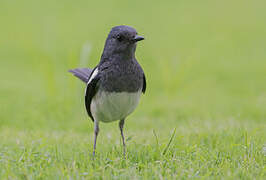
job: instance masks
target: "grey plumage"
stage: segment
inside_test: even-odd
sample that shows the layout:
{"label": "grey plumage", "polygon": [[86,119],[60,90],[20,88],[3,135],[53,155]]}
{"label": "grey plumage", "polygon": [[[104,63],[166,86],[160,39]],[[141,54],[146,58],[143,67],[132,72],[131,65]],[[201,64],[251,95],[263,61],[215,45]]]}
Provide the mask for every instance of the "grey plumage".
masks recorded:
{"label": "grey plumage", "polygon": [[140,89],[145,90],[145,88],[143,88],[145,81],[144,77],[145,79],[144,73],[141,67],[136,60],[134,56],[128,59],[112,58],[112,56],[109,60],[101,64],[98,69],[100,76],[101,76],[99,84],[99,88],[109,92],[135,92],[139,90]]}

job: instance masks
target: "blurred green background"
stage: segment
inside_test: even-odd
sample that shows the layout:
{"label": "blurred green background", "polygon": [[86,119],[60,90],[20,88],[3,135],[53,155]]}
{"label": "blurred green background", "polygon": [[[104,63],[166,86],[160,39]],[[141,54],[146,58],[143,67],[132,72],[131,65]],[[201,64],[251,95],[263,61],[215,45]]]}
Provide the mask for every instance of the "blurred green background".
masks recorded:
{"label": "blurred green background", "polygon": [[233,118],[254,121],[261,121],[266,119],[266,14],[264,1],[258,1],[251,3],[247,1],[133,1],[100,1],[96,2],[86,1],[9,1],[1,0],[0,12],[1,30],[0,50],[1,104],[0,125],[20,128],[60,129],[64,128],[76,130],[82,128],[87,122],[82,119],[87,119],[83,104],[83,93],[85,85],[67,73],[68,69],[78,67],[94,67],[99,61],[106,36],[113,26],[124,24],[135,27],[141,35],[146,36],[146,41],[138,44],[137,57],[144,69],[147,77],[147,93],[143,98],[140,106],[134,114],[136,118],[150,117],[162,125],[170,119],[178,125],[178,121],[188,117],[205,118]]}
{"label": "blurred green background", "polygon": [[[108,1],[67,0],[63,1],[34,1],[0,0],[0,136],[2,140],[2,147],[11,144],[24,135],[24,141],[38,139],[41,133],[47,134],[52,133],[78,134],[82,137],[88,135],[88,146],[91,147],[92,124],[87,116],[84,106],[84,95],[85,85],[69,73],[68,69],[79,67],[94,67],[99,61],[106,37],[112,27],[118,25],[129,25],[137,29],[139,34],[145,36],[146,40],[138,44],[136,55],[146,74],[147,84],[147,90],[135,112],[128,119],[126,123],[126,136],[133,136],[135,142],[151,144],[154,139],[152,130],[156,131],[162,139],[167,139],[173,128],[177,128],[177,135],[182,136],[204,134],[208,136],[219,132],[223,134],[227,132],[244,131],[252,134],[257,141],[260,151],[265,142],[266,98],[266,2],[262,0],[251,1],[245,0],[226,1],[210,0],[198,1],[194,0],[162,1],[130,1],[126,0]],[[99,150],[109,133],[114,134],[110,140],[116,142],[119,137],[117,123],[101,124],[102,131],[99,140]]]}

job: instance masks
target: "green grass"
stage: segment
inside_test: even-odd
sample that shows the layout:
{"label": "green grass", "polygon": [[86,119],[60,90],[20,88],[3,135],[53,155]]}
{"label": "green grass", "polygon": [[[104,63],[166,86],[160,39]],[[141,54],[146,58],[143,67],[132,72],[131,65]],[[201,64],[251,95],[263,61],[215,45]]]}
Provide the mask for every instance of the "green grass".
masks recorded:
{"label": "green grass", "polygon": [[[197,1],[123,1],[89,2],[84,0],[76,1],[18,1],[0,0],[0,7],[0,143],[0,179],[189,179],[266,179],[266,30],[266,20],[265,2],[261,0],[251,1],[216,1],[211,0]],[[111,27],[119,24],[127,24],[135,27],[146,39],[137,46],[137,58],[145,71],[147,80],[147,90],[135,112],[126,120],[125,133],[127,140],[127,158],[123,159],[123,152],[118,123],[100,124],[100,134],[98,140],[96,158],[92,160],[93,125],[87,116],[84,106],[84,85],[66,71],[75,67],[93,67],[99,61],[105,38]]]}

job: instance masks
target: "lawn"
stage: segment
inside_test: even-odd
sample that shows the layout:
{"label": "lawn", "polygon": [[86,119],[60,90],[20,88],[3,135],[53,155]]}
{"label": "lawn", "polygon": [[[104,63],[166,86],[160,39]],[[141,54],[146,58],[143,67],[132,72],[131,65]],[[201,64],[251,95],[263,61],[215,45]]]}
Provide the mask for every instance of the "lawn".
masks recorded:
{"label": "lawn", "polygon": [[[211,0],[197,1],[121,1],[103,1],[92,2],[83,0],[75,1],[20,1],[0,0],[0,166],[0,179],[189,179],[266,179],[266,20],[265,2],[261,0],[249,1],[216,1]],[[127,156],[123,160],[123,151],[117,122],[107,124],[101,123],[95,160],[91,157],[93,142],[93,124],[87,115],[84,105],[85,84],[67,72],[70,68],[81,67],[94,67],[99,61],[106,37],[111,27],[123,24],[133,26],[147,39],[139,43],[136,56],[145,71],[147,82],[147,90],[135,112],[126,120],[125,129]]]}

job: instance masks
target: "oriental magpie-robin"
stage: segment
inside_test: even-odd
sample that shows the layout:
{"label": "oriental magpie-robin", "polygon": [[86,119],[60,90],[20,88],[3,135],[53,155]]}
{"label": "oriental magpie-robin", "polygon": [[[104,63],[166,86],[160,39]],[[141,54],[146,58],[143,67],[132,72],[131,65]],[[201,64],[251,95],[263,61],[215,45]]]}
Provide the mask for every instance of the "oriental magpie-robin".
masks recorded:
{"label": "oriental magpie-robin", "polygon": [[139,102],[140,97],[142,93],[145,93],[146,87],[146,81],[144,73],[141,67],[135,57],[135,53],[137,42],[145,39],[141,36],[139,36],[134,28],[122,25],[124,26],[117,26],[112,28],[106,40],[103,52],[99,64],[94,69],[86,68],[80,68],[69,70],[73,74],[87,84],[85,95],[85,104],[88,115],[94,123],[94,140],[93,155],[95,155],[97,137],[99,132],[99,122],[112,122],[118,120],[123,143],[123,151],[125,157],[125,141],[123,131],[125,118],[134,111]]}

